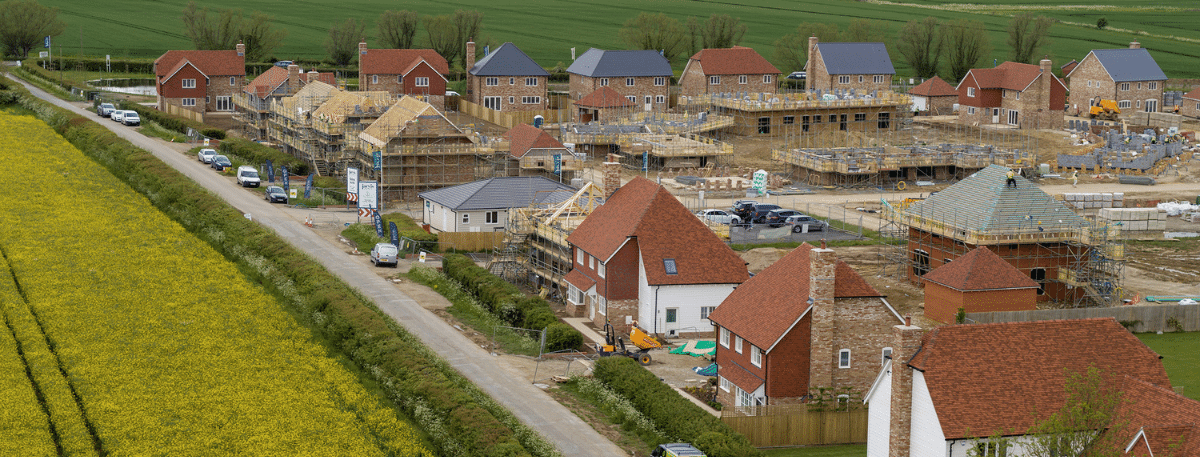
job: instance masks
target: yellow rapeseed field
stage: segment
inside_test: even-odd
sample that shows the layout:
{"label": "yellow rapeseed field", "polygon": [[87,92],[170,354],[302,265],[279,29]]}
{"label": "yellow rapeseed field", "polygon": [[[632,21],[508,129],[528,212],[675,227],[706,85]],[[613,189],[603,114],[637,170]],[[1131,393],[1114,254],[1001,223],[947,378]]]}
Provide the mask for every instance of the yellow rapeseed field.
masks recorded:
{"label": "yellow rapeseed field", "polygon": [[[25,364],[4,312],[0,308],[0,338],[0,438],[0,455],[20,455],[43,456],[57,455],[54,441],[50,431],[48,418],[40,406],[29,375],[26,371]],[[16,303],[21,301],[6,267],[0,264],[0,306],[7,306],[9,302]]]}
{"label": "yellow rapeseed field", "polygon": [[[0,113],[0,159],[9,178],[0,182],[0,243],[29,308],[37,318],[79,400],[103,451],[115,455],[414,455],[420,452],[429,455],[418,432],[365,387],[272,297],[247,279],[215,250],[152,207],[147,200],[86,157],[36,118]],[[4,348],[0,340],[0,368],[9,369]],[[28,395],[24,401],[13,400],[27,412]]]}

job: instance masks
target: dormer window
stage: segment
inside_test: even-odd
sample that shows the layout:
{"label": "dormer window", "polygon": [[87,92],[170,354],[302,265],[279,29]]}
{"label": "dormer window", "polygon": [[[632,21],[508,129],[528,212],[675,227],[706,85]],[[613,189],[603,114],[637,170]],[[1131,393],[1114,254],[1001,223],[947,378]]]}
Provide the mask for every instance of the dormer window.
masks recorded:
{"label": "dormer window", "polygon": [[672,259],[663,259],[663,262],[666,274],[671,275],[678,275],[677,267],[675,259],[671,258]]}

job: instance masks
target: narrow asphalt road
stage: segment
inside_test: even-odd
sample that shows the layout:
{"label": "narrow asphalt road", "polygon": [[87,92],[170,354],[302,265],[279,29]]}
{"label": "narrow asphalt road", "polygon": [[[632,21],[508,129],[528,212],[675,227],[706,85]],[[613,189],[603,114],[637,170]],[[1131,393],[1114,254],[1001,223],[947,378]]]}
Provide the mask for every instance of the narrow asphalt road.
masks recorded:
{"label": "narrow asphalt road", "polygon": [[[539,432],[565,456],[619,456],[625,453],[566,408],[535,386],[509,375],[489,354],[455,329],[408,297],[365,265],[348,257],[340,246],[330,244],[301,223],[252,193],[244,190],[191,157],[177,152],[162,144],[156,139],[143,136],[132,129],[112,122],[100,123],[138,147],[148,151],[244,213],[251,215],[253,221],[273,230],[296,247],[307,252],[329,270],[376,303],[378,307],[416,336],[463,375],[512,412],[529,427]],[[36,96],[71,111],[100,120],[93,112],[80,109],[12,76]]]}

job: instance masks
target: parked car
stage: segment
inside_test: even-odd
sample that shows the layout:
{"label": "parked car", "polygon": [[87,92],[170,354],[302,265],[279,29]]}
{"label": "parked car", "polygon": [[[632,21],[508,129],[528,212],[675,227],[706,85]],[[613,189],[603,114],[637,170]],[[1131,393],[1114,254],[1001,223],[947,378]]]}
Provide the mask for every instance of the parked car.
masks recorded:
{"label": "parked car", "polygon": [[783,222],[783,225],[792,227],[792,232],[799,233],[804,231],[804,226],[808,225],[808,231],[823,231],[830,225],[826,222],[803,214],[790,216]]}
{"label": "parked car", "polygon": [[110,113],[109,118],[115,122],[122,122],[125,111],[121,110],[114,110]]}
{"label": "parked car", "polygon": [[741,218],[727,211],[718,209],[706,209],[696,212],[697,216],[712,222],[723,224],[741,224]]}
{"label": "parked car", "polygon": [[140,118],[138,114],[134,111],[125,111],[122,118],[122,123],[127,126],[140,125]]}
{"label": "parked car", "polygon": [[288,196],[282,187],[278,186],[267,186],[265,193],[266,200],[271,203],[288,203]]}
{"label": "parked car", "polygon": [[294,62],[289,60],[286,60],[282,61],[278,61],[273,64],[276,66],[286,68],[293,64]]}
{"label": "parked car", "polygon": [[232,165],[231,161],[227,157],[223,155],[215,155],[211,162],[211,167],[217,171],[222,172],[231,167]]}
{"label": "parked car", "polygon": [[399,251],[397,247],[390,243],[377,243],[370,253],[371,261],[375,266],[388,265],[395,267],[398,263]]}
{"label": "parked car", "polygon": [[804,214],[796,210],[788,209],[776,209],[767,213],[764,222],[773,228],[782,226],[787,217],[798,215],[802,215]]}
{"label": "parked car", "polygon": [[238,183],[244,187],[259,187],[261,183],[257,170],[252,166],[239,166],[236,174]]}
{"label": "parked car", "polygon": [[197,155],[198,160],[206,164],[210,164],[215,156],[219,154],[213,149],[203,148],[205,149],[200,149]]}
{"label": "parked car", "polygon": [[797,71],[791,73],[787,75],[786,79],[797,80],[802,80],[806,79],[806,71]]}
{"label": "parked car", "polygon": [[705,454],[690,444],[683,443],[660,444],[650,455],[653,457],[705,457]]}
{"label": "parked car", "polygon": [[97,114],[102,117],[109,117],[114,110],[116,109],[114,104],[110,103],[102,103],[97,106]]}
{"label": "parked car", "polygon": [[760,224],[765,222],[768,213],[773,210],[781,209],[779,205],[756,203],[745,203],[734,208],[734,214],[740,217],[744,223],[756,223]]}

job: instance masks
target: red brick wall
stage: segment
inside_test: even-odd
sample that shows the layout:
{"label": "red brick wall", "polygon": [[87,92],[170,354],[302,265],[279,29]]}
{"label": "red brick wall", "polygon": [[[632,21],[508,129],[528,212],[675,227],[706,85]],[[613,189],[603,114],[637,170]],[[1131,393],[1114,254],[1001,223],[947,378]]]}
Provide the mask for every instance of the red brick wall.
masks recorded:
{"label": "red brick wall", "polygon": [[926,317],[945,323],[954,323],[954,317],[960,307],[967,312],[1019,311],[1036,309],[1037,293],[1037,288],[980,291],[960,292],[936,283],[926,283],[925,292],[926,302],[925,313]]}
{"label": "red brick wall", "polygon": [[638,245],[636,239],[631,239],[614,255],[612,260],[606,265],[607,289],[604,295],[611,300],[638,299],[639,274],[638,259]]}
{"label": "red brick wall", "polygon": [[[404,77],[403,83],[398,82],[401,75],[391,74],[367,75],[360,75],[360,91],[377,90],[387,91],[394,96],[403,95],[425,95],[443,97],[446,90],[446,82],[442,75],[438,74],[433,68],[426,64],[420,64]],[[429,85],[422,87],[416,86],[416,79],[419,77],[429,78]],[[372,76],[377,76],[378,83],[372,83]]]}
{"label": "red brick wall", "polygon": [[787,402],[789,397],[801,397],[808,394],[811,341],[811,313],[804,316],[794,328],[778,343],[766,357],[764,363],[768,370],[769,375],[766,379],[766,391],[769,401],[774,405],[776,401]]}
{"label": "red brick wall", "polygon": [[[737,336],[731,332],[728,349],[721,345],[719,337],[720,331],[719,327],[714,326],[717,334],[717,346],[714,361],[720,366],[718,375],[723,371],[741,371],[742,368],[760,378],[767,380],[769,386],[770,378],[767,377],[767,367],[770,359],[764,355],[762,362],[763,367],[755,367],[751,362],[751,355],[752,343],[742,340],[742,353],[737,353],[735,349]],[[733,395],[728,395],[728,401],[722,403],[728,406],[736,405]],[[755,389],[748,388],[751,386],[738,386],[744,390],[752,393]],[[725,377],[732,382],[735,378]],[[719,393],[724,393],[719,386],[718,387]],[[768,389],[767,397],[771,395]],[[763,352],[767,348],[761,348]]]}
{"label": "red brick wall", "polygon": [[[1028,276],[1034,268],[1044,268],[1046,281],[1044,284],[1045,294],[1037,297],[1038,301],[1053,299],[1060,300],[1069,300],[1081,291],[1070,289],[1063,284],[1051,280],[1057,280],[1059,267],[1071,265],[1072,256],[1067,246],[1062,244],[1015,244],[1011,245],[990,245],[986,247]],[[953,260],[977,246],[969,245],[958,245],[954,240],[936,235],[924,234],[914,229],[910,229],[907,251],[910,260],[915,259],[915,249],[922,249],[930,252],[930,271],[946,263],[946,259]],[[916,283],[920,282],[910,267],[908,273],[910,280]]]}
{"label": "red brick wall", "polygon": [[[960,112],[964,111],[960,106],[990,107],[997,107],[1001,104],[1003,97],[1000,89],[980,89],[973,78],[968,78],[962,83],[958,89],[959,95]],[[976,88],[975,97],[968,97],[968,88]]]}

